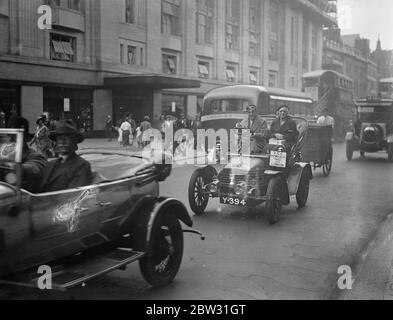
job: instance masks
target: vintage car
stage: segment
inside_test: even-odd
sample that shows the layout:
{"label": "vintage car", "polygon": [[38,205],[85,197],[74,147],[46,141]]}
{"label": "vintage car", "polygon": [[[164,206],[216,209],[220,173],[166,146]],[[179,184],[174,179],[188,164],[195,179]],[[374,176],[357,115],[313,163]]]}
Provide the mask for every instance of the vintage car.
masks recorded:
{"label": "vintage car", "polygon": [[371,98],[356,101],[356,119],[353,126],[346,136],[347,145],[346,148],[346,152],[348,161],[352,160],[354,152],[359,150],[362,157],[364,157],[366,153],[375,153],[381,151],[387,151],[389,162],[393,162],[393,99],[383,99]]}
{"label": "vintage car", "polygon": [[[301,150],[305,142],[307,131],[307,120],[300,118],[294,118],[298,125],[299,136],[296,143],[291,150],[286,150],[285,141],[271,139],[269,143],[269,151],[262,155],[240,154],[232,155],[228,164],[220,172],[212,165],[197,169],[193,174],[190,180],[188,192],[190,207],[197,216],[204,213],[210,198],[219,198],[222,204],[244,207],[256,207],[265,202],[266,216],[269,224],[276,224],[280,219],[280,214],[283,205],[288,205],[290,196],[295,195],[299,208],[303,208],[307,203],[309,192],[310,182],[313,178],[312,169],[309,163],[301,162]],[[267,117],[263,116],[270,126],[275,116]]]}
{"label": "vintage car", "polygon": [[91,185],[75,189],[49,193],[33,194],[20,187],[23,173],[21,167],[22,160],[23,130],[0,129],[0,283],[33,287],[37,287],[37,268],[43,265],[50,266],[53,271],[53,289],[64,290],[84,283],[93,278],[117,269],[123,269],[132,262],[139,261],[141,272],[146,281],[153,286],[165,286],[175,278],[181,264],[183,252],[183,232],[200,233],[193,230],[182,230],[181,222],[191,228],[193,223],[184,205],[175,199],[159,197],[159,182],[164,181],[171,173],[171,164],[152,162],[143,158],[127,154],[96,150],[82,150],[79,154],[91,164],[94,180]]}

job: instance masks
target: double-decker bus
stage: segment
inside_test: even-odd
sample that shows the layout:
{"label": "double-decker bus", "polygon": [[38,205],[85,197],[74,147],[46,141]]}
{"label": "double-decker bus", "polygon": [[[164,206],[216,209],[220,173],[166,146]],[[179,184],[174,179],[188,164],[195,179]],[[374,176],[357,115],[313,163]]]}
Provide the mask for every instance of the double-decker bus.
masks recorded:
{"label": "double-decker bus", "polygon": [[351,78],[332,70],[320,70],[307,73],[303,75],[303,90],[311,95],[317,101],[314,111],[316,115],[320,114],[322,110],[328,108],[330,115],[334,117],[335,121],[334,137],[337,139],[343,138],[345,134],[344,129],[346,123],[353,119],[353,111],[355,106],[353,98],[353,81]]}
{"label": "double-decker bus", "polygon": [[379,93],[381,98],[389,99],[393,99],[393,78],[384,78],[386,79],[381,79],[379,82]]}
{"label": "double-decker bus", "polygon": [[247,107],[250,105],[256,105],[258,115],[271,115],[276,113],[278,108],[283,105],[287,105],[290,109],[291,114],[294,115],[312,119],[314,115],[314,103],[310,94],[300,92],[296,92],[273,88],[266,88],[261,86],[245,85],[239,85],[235,86],[231,86],[214,89],[205,96],[204,100],[201,120],[205,129],[212,129],[216,130],[224,129],[229,130],[235,128],[237,123],[247,118]]}

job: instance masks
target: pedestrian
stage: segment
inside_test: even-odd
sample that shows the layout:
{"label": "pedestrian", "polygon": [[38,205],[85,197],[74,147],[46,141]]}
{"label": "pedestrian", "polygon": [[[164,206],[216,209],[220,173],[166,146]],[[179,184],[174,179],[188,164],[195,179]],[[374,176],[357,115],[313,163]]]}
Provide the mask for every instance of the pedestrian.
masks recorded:
{"label": "pedestrian", "polygon": [[122,139],[122,143],[123,147],[128,147],[130,144],[130,136],[132,133],[132,128],[128,117],[126,117],[120,128],[121,132]]}
{"label": "pedestrian", "polygon": [[110,143],[112,141],[113,135],[112,136],[113,124],[112,117],[109,115],[108,114],[105,125],[106,133],[106,137]]}
{"label": "pedestrian", "polygon": [[136,121],[134,119],[134,115],[132,114],[130,114],[129,119],[130,120],[128,120],[131,126],[130,143],[131,147],[133,145],[136,133],[136,127],[137,129]]}
{"label": "pedestrian", "polygon": [[321,115],[318,119],[316,123],[322,126],[332,126],[334,129],[335,123],[334,118],[329,115],[329,112],[327,108],[326,108],[322,110]]}
{"label": "pedestrian", "polygon": [[145,120],[141,123],[140,128],[142,139],[142,148],[143,148],[150,143],[150,135],[151,137],[150,131],[152,128],[149,116],[145,116],[144,119]]}
{"label": "pedestrian", "polygon": [[52,148],[52,144],[49,137],[50,133],[49,130],[45,124],[45,122],[46,118],[44,116],[40,116],[37,120],[36,122],[37,126],[35,134],[33,139],[31,140],[30,145],[31,146],[32,146],[34,142],[36,146],[36,150],[41,153],[46,157],[48,158],[52,156],[53,156]]}
{"label": "pedestrian", "polygon": [[193,132],[194,142],[194,148],[197,149],[198,149],[197,141],[198,135],[198,130],[201,129],[202,129],[202,123],[200,115],[197,114],[194,119],[190,124],[192,132]]}
{"label": "pedestrian", "polygon": [[2,110],[0,113],[0,128],[6,128],[6,116],[4,112]]}

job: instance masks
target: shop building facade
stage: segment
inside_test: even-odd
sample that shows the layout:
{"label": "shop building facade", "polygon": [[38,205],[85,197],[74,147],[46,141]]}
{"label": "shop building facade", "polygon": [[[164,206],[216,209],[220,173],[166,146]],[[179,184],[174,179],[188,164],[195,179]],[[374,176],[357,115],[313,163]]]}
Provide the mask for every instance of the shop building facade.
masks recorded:
{"label": "shop building facade", "polygon": [[[216,87],[234,84],[254,84],[300,91],[302,86],[302,76],[305,72],[321,69],[323,40],[322,27],[335,25],[335,19],[328,15],[329,1],[279,0],[47,0],[0,0],[0,106],[8,115],[14,110],[31,121],[44,112],[48,112],[55,118],[72,117],[83,132],[95,132],[104,130],[106,115],[112,115],[116,120],[126,113],[132,113],[138,121],[146,114],[156,121],[162,113],[175,111],[193,118],[200,110],[203,96],[210,90]],[[42,5],[49,5],[52,10],[52,29],[42,31],[37,25],[38,18],[37,9]]]}

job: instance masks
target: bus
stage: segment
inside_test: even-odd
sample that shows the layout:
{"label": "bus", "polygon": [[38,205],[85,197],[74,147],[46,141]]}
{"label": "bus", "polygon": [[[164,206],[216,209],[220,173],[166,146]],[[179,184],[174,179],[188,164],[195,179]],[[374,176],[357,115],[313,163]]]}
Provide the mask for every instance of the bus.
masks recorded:
{"label": "bus", "polygon": [[393,78],[384,78],[386,79],[381,79],[379,82],[379,94],[381,98],[388,99],[393,99]]}
{"label": "bus", "polygon": [[238,85],[223,87],[211,90],[204,98],[201,121],[204,129],[213,129],[217,131],[221,129],[231,130],[235,128],[237,123],[247,118],[247,107],[254,104],[257,108],[257,114],[262,115],[271,115],[276,113],[278,108],[284,104],[289,107],[292,115],[313,119],[314,113],[314,102],[309,94],[284,90],[275,88],[266,88],[261,86],[247,85]]}
{"label": "bus", "polygon": [[345,125],[351,120],[353,120],[353,111],[355,107],[353,93],[353,81],[351,78],[332,70],[319,70],[307,73],[303,75],[303,91],[310,94],[317,103],[316,103],[314,111],[316,115],[320,115],[323,109],[328,109],[330,114],[335,120],[334,138],[341,140],[345,135]]}

